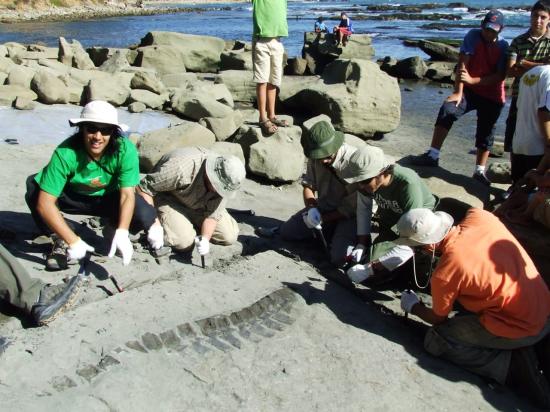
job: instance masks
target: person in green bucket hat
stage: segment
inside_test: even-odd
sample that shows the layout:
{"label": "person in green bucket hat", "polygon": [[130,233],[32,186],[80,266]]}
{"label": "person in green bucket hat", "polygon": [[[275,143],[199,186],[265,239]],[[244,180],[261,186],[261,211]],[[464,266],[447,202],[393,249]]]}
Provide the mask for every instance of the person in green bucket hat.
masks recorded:
{"label": "person in green bucket hat", "polygon": [[308,159],[306,171],[301,180],[303,191],[304,207],[286,221],[280,228],[281,237],[286,240],[297,241],[313,240],[315,229],[322,231],[327,242],[331,262],[336,265],[342,265],[345,261],[348,247],[355,245],[356,223],[355,215],[356,205],[356,185],[348,185],[339,174],[357,149],[345,143],[343,132],[336,131],[328,121],[320,121],[313,125],[310,130],[303,134],[301,143],[305,154]]}

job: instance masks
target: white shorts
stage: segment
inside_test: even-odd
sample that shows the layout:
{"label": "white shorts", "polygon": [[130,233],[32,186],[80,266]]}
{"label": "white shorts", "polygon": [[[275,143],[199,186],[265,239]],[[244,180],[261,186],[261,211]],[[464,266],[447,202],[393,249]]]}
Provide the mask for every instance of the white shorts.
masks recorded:
{"label": "white shorts", "polygon": [[275,86],[280,86],[282,80],[284,47],[278,38],[261,38],[253,41],[253,81],[257,83],[269,83]]}

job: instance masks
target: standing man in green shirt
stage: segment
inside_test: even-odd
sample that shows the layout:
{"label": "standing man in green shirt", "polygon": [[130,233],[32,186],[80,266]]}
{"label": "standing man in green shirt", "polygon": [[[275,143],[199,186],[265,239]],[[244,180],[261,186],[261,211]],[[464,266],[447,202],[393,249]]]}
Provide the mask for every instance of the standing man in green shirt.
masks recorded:
{"label": "standing man in green shirt", "polygon": [[279,38],[288,36],[287,13],[287,0],[252,0],[253,6],[253,79],[256,84],[257,104],[259,112],[259,121],[262,132],[266,135],[272,135],[281,127],[285,127],[289,124],[284,120],[276,118],[275,105],[277,90],[281,83],[283,71],[283,62],[284,48]]}

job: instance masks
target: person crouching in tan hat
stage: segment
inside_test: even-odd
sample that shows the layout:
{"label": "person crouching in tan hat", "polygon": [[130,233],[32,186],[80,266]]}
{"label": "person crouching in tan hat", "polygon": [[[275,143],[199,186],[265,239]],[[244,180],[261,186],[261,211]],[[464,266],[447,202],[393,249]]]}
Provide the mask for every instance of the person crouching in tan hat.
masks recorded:
{"label": "person crouching in tan hat", "polygon": [[80,118],[69,119],[70,125],[78,127],[78,131],[59,145],[55,150],[49,163],[38,174],[30,176],[27,181],[26,201],[36,224],[43,234],[54,237],[54,246],[46,261],[46,270],[64,270],[68,263],[78,261],[94,249],[78,236],[66,222],[61,213],[106,217],[116,229],[108,256],[113,257],[117,250],[122,254],[123,264],[129,265],[133,252],[133,247],[129,238],[130,224],[133,231],[147,230],[149,243],[153,249],[160,249],[163,245],[163,232],[154,209],[140,198],[135,197],[135,187],[139,182],[139,161],[136,146],[122,135],[126,126],[118,122],[117,109],[106,101],[91,101],[83,108]]}
{"label": "person crouching in tan hat", "polygon": [[[432,209],[436,206],[437,200],[420,177],[412,170],[396,164],[390,164],[386,159],[381,149],[370,145],[365,145],[356,151],[351,157],[343,173],[344,180],[351,184],[358,184],[357,201],[357,243],[350,254],[349,259],[354,266],[347,270],[347,274],[353,282],[360,283],[370,278],[370,284],[381,283],[391,280],[395,274],[395,270],[405,264],[413,255],[412,249],[405,246],[396,245],[393,241],[396,237],[391,229],[403,213],[411,209],[420,207]],[[379,233],[372,245],[372,250],[368,250],[371,244],[371,223],[373,212],[373,199],[378,207]]]}
{"label": "person crouching in tan hat", "polygon": [[152,171],[142,179],[138,187],[138,192],[151,205],[155,204],[158,210],[159,218],[165,230],[165,239],[168,245],[178,251],[189,251],[196,243],[199,254],[203,256],[210,252],[210,242],[226,245],[236,242],[239,231],[237,223],[226,210],[226,199],[234,197],[246,175],[244,164],[234,156],[222,156],[200,147],[187,147],[174,150],[166,154],[157,162]]}
{"label": "person crouching in tan hat", "polygon": [[313,125],[310,130],[303,134],[301,143],[305,154],[308,159],[306,173],[302,176],[303,196],[305,207],[289,218],[280,228],[281,236],[284,240],[297,241],[308,241],[314,238],[314,230],[322,231],[327,240],[331,262],[336,265],[344,264],[347,248],[355,244],[355,232],[356,186],[347,184],[341,177],[341,172],[357,148],[344,143],[344,133],[335,130],[329,122],[321,121]]}
{"label": "person crouching in tan hat", "polygon": [[[446,359],[475,373],[511,387],[529,398],[537,405],[546,409],[550,407],[550,291],[526,251],[502,223],[492,214],[483,210],[472,208],[458,225],[453,227],[453,217],[443,212],[433,212],[427,209],[413,209],[402,215],[395,227],[400,237],[394,243],[411,246],[432,254],[432,265],[435,254],[440,258],[431,278],[432,308],[423,305],[413,291],[404,291],[401,298],[401,307],[405,312],[414,314],[433,326],[427,332],[424,342],[425,349],[432,355]],[[448,318],[455,302],[459,303],[467,313]]]}

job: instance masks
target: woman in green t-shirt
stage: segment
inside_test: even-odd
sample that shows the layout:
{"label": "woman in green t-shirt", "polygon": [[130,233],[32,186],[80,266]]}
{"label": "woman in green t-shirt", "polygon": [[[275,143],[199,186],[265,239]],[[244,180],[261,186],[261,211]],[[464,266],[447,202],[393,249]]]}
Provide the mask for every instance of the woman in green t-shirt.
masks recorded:
{"label": "woman in green t-shirt", "polygon": [[134,188],[139,182],[139,161],[136,147],[129,140],[123,137],[123,125],[119,123],[116,109],[105,101],[92,101],[83,108],[80,118],[68,120],[71,126],[78,126],[78,131],[59,145],[54,152],[47,166],[38,173],[28,178],[26,200],[36,224],[44,234],[54,234],[54,247],[46,262],[47,269],[56,270],[66,268],[68,259],[77,261],[95,249],[79,237],[66,222],[61,213],[88,215],[106,217],[116,229],[109,253],[110,258],[119,249],[125,265],[129,264],[133,251],[129,236],[130,224],[134,230],[148,229],[148,241],[154,250],[163,247],[163,229],[157,219],[155,209],[140,197],[135,195]]}

